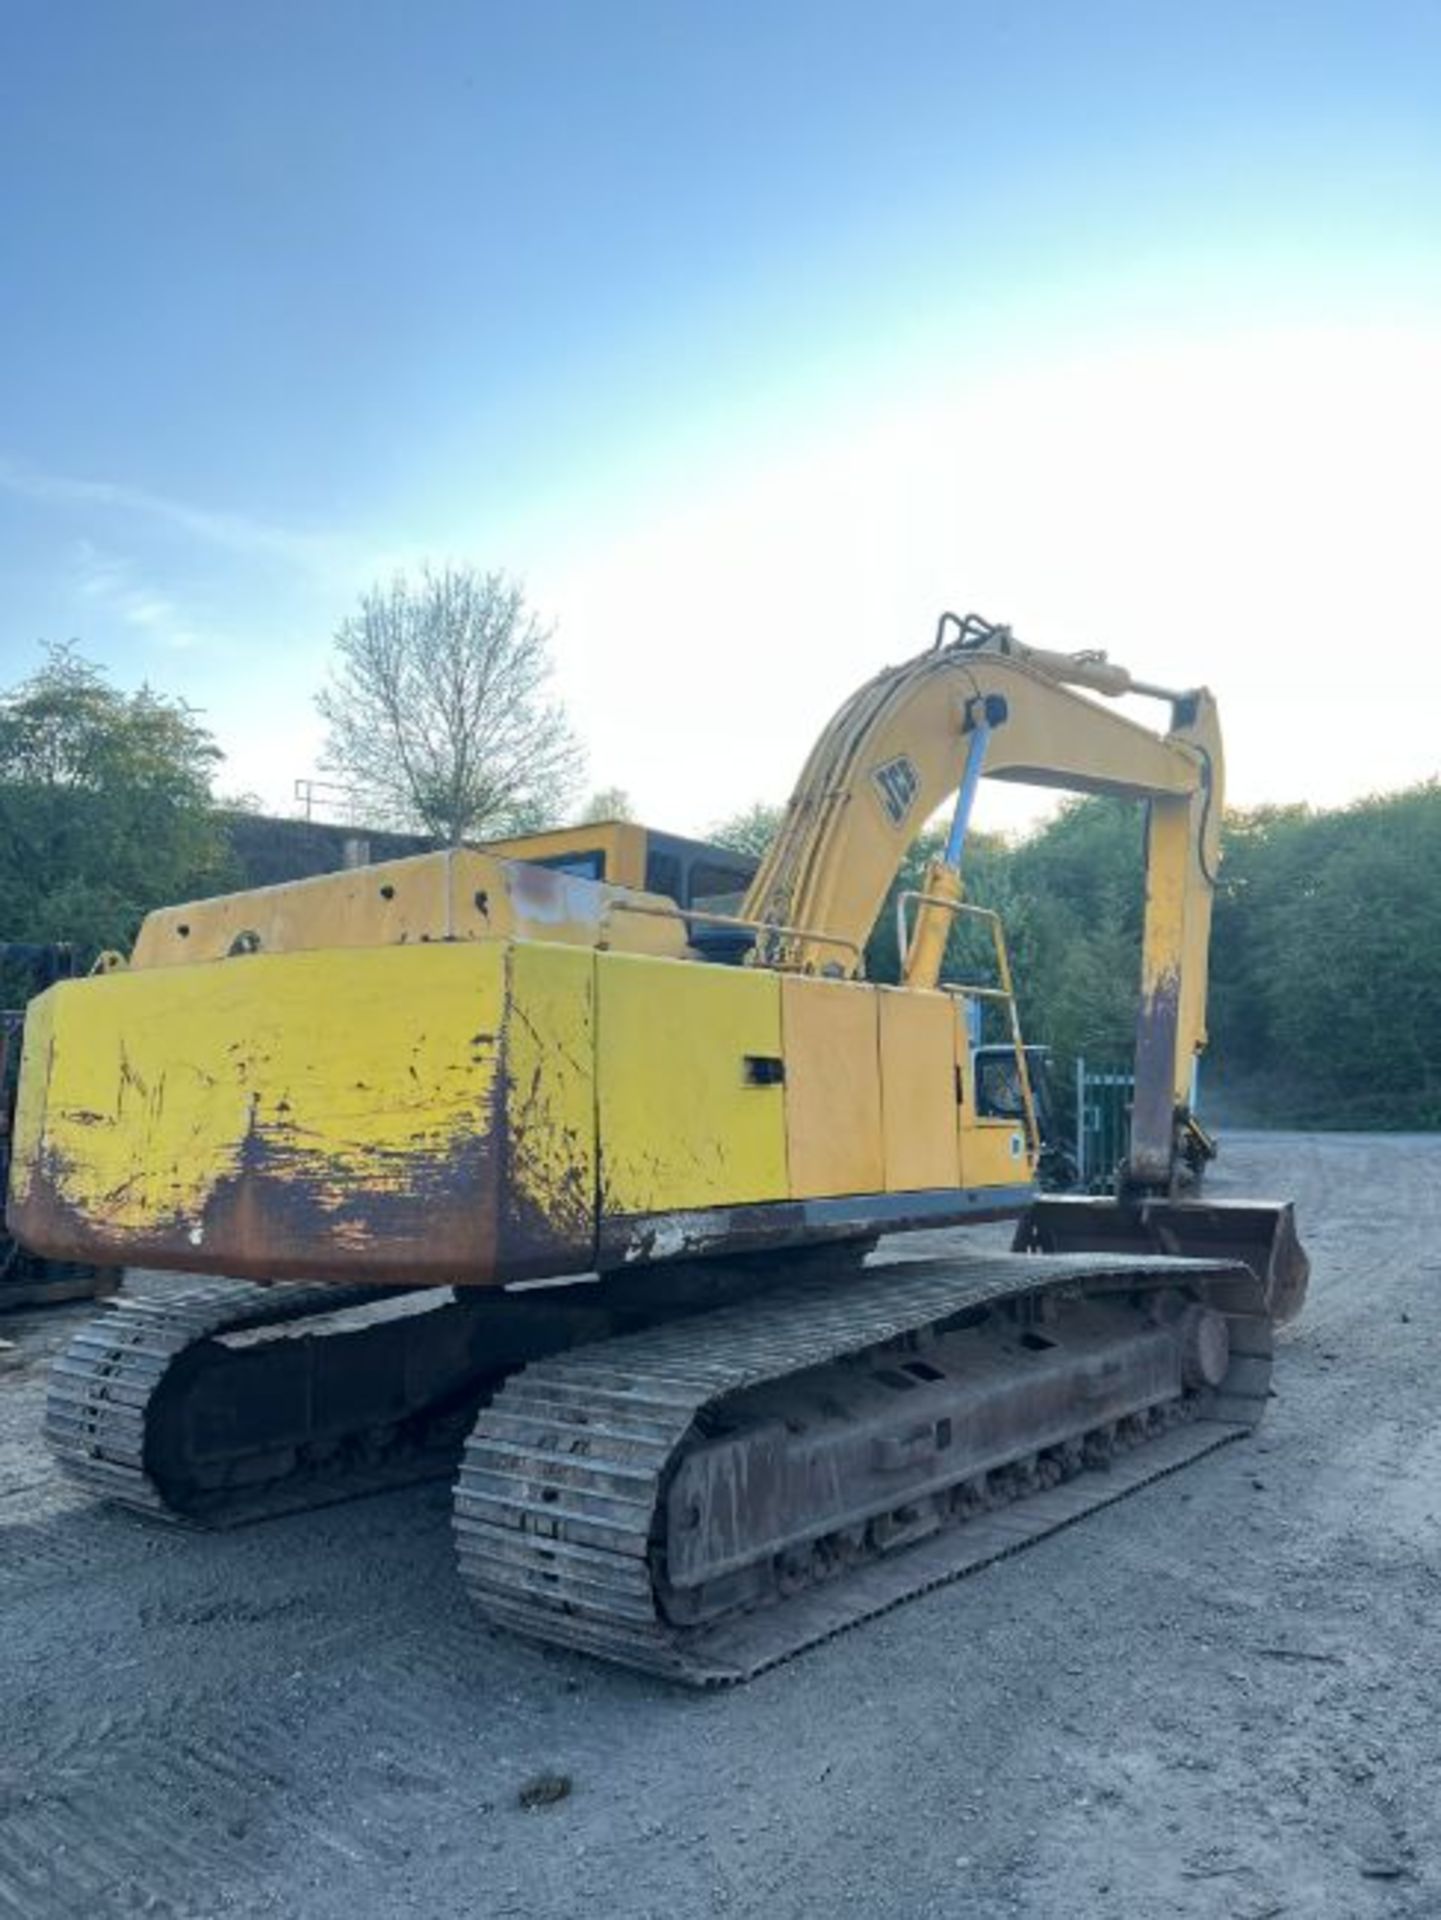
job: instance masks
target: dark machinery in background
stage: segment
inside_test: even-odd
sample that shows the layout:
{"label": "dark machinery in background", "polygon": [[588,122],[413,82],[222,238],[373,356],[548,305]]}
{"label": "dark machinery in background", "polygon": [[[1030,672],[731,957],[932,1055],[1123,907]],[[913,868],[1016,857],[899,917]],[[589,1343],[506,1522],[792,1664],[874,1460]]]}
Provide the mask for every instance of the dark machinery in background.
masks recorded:
{"label": "dark machinery in background", "polygon": [[[75,977],[77,970],[75,949],[67,943],[0,942],[0,1195],[5,1191],[8,1180],[25,1010],[28,1001],[59,981]],[[0,1226],[0,1311],[68,1300],[105,1297],[117,1291],[120,1269],[49,1259],[28,1252]]]}

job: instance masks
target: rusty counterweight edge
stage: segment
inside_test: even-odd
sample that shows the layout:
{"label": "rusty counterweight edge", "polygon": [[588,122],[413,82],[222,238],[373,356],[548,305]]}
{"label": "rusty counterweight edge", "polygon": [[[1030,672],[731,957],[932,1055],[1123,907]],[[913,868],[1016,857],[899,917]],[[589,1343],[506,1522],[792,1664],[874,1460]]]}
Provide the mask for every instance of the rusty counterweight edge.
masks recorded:
{"label": "rusty counterweight edge", "polygon": [[[876,1266],[843,1286],[807,1281],[754,1301],[534,1363],[509,1380],[478,1419],[456,1483],[455,1532],[462,1579],[483,1612],[499,1626],[690,1684],[725,1684],[746,1678],[882,1609],[1013,1550],[1251,1428],[1261,1417],[1269,1385],[1271,1330],[1256,1277],[1240,1263],[1117,1256],[1012,1255]],[[885,1342],[986,1304],[1066,1287],[1159,1286],[1184,1279],[1228,1316],[1233,1362],[1221,1389],[1205,1398],[1200,1422],[1150,1443],[1090,1489],[1072,1481],[867,1567],[852,1579],[689,1633],[669,1627],[658,1614],[649,1562],[655,1524],[670,1473],[699,1412],[722,1397]]]}
{"label": "rusty counterweight edge", "polygon": [[[570,1207],[557,1227],[517,1193],[502,1215],[488,1186],[492,1169],[478,1159],[474,1166],[431,1167],[429,1181],[399,1201],[389,1194],[349,1202],[349,1211],[327,1211],[305,1195],[303,1184],[281,1181],[254,1165],[225,1188],[225,1205],[208,1201],[198,1241],[187,1217],[124,1235],[101,1231],[58,1200],[53,1176],[35,1186],[19,1223],[32,1242],[60,1249],[75,1259],[124,1258],[128,1264],[226,1279],[391,1287],[399,1270],[409,1286],[499,1287],[522,1279],[571,1277],[674,1259],[787,1249],[879,1234],[1008,1220],[1023,1215],[1038,1195],[1033,1184],[870,1193],[626,1214],[602,1211],[582,1228]],[[470,1212],[441,1202],[472,1180],[482,1201]],[[256,1224],[272,1215],[266,1238]]]}

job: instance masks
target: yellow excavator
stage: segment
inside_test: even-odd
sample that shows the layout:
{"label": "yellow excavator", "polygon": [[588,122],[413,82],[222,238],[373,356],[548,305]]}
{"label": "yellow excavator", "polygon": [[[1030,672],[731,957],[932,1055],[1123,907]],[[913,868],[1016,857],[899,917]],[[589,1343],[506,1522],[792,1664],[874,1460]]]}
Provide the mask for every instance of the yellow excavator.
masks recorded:
{"label": "yellow excavator", "polygon": [[[45,1425],[53,1449],[79,1482],[124,1505],[172,1520],[218,1525],[458,1468],[454,1523],[461,1579],[493,1624],[696,1684],[738,1680],[909,1595],[982,1565],[1253,1427],[1268,1396],[1273,1324],[1299,1310],[1308,1274],[1288,1203],[1180,1199],[1198,1133],[1186,1102],[1203,1033],[1207,944],[1223,791],[1220,731],[1211,695],[1142,684],[1100,655],[1046,653],[975,617],[944,616],[929,650],[876,676],[843,705],[814,747],[773,844],[737,905],[648,862],[644,838],[436,853],[152,913],[127,964],[53,988],[29,1009],[7,1219],[20,1242],[51,1257],[216,1276],[159,1298],[124,1298],[81,1332],[55,1366]],[[963,899],[963,843],[982,776],[1129,796],[1147,805],[1145,918],[1131,1150],[1114,1198],[1037,1198],[1035,1107],[1001,924]],[[954,795],[951,832],[919,890],[900,896],[902,982],[866,981],[864,948],[915,833]],[[1020,1099],[1010,1113],[982,1110],[974,1053],[979,1005],[1008,1037]],[[891,1234],[1014,1219],[1016,1249],[911,1257]],[[980,926],[994,961],[980,980],[943,978],[949,931],[964,916]],[[1152,695],[1170,714],[1161,733],[1105,703],[1123,694]]]}

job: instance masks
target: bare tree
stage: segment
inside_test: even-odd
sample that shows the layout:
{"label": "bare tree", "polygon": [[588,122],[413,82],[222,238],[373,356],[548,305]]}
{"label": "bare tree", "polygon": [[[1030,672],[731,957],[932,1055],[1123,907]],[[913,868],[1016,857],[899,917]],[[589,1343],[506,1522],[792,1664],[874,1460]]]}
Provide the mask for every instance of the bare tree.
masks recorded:
{"label": "bare tree", "polygon": [[583,758],[561,706],[548,697],[551,631],[527,607],[521,587],[502,573],[426,566],[415,585],[401,575],[368,591],[335,633],[336,668],[316,703],[330,730],[323,765],[344,775],[370,809],[387,822],[419,825],[452,846],[475,836],[530,830],[558,819],[574,793]]}

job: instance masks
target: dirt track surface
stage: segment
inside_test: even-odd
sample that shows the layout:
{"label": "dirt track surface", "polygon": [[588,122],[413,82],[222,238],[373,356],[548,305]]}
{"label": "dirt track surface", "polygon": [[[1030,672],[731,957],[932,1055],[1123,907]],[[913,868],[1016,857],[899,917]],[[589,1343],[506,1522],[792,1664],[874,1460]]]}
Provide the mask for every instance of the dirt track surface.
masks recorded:
{"label": "dirt track surface", "polygon": [[[14,1316],[0,1330],[21,1343],[25,1365],[0,1374],[0,1914],[231,1916],[713,1916],[1195,1916],[1250,1920],[1441,1914],[1441,1139],[1250,1135],[1229,1139],[1216,1192],[1293,1194],[1316,1268],[1306,1315],[1280,1342],[1273,1409],[1260,1432],[1017,1557],[887,1615],[736,1692],[694,1696],[486,1632],[463,1604],[452,1571],[445,1487],[436,1485],[215,1536],[174,1533],[101,1509],[60,1483],[38,1441],[45,1361],[87,1310]],[[519,1791],[541,1773],[569,1776],[569,1797],[527,1811]]]}

